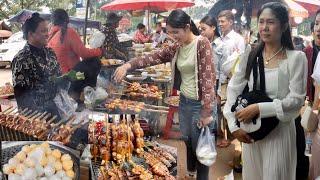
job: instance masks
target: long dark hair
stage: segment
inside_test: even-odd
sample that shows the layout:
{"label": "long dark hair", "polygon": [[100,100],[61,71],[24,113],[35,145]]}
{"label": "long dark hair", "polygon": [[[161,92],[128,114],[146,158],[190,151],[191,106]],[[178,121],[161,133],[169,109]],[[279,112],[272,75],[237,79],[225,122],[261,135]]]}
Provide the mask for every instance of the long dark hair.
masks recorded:
{"label": "long dark hair", "polygon": [[200,33],[194,22],[192,20],[190,16],[182,10],[178,9],[177,10],[173,10],[170,14],[167,19],[167,25],[169,25],[174,28],[185,28],[188,24],[190,25],[190,29],[194,35],[200,35]]}
{"label": "long dark hair", "polygon": [[215,27],[215,31],[214,36],[220,37],[220,33],[218,31],[218,27],[217,22],[215,18],[209,15],[207,15],[201,19],[200,22],[201,23],[203,23],[211,27]]}
{"label": "long dark hair", "polygon": [[63,43],[64,39],[65,35],[66,37],[69,20],[69,17],[67,12],[63,9],[58,9],[54,10],[54,11],[52,15],[52,21],[53,25],[56,25],[61,27],[61,33],[60,42]]}
{"label": "long dark hair", "polygon": [[[258,22],[260,16],[263,11],[264,10],[268,8],[271,9],[272,12],[279,21],[282,26],[287,26],[286,30],[282,33],[281,40],[281,44],[285,49],[294,50],[294,46],[292,41],[291,30],[290,32],[289,15],[288,10],[284,4],[277,2],[272,2],[264,4],[258,12],[257,16]],[[249,79],[251,72],[253,64],[253,63],[262,51],[264,47],[264,42],[260,41],[256,48],[251,51],[249,55],[247,65],[245,79]]]}
{"label": "long dark hair", "polygon": [[23,35],[24,39],[28,40],[28,33],[31,32],[35,32],[38,27],[38,26],[41,22],[45,21],[44,19],[40,17],[39,13],[33,13],[30,18],[28,18],[25,22],[22,27],[23,33]]}

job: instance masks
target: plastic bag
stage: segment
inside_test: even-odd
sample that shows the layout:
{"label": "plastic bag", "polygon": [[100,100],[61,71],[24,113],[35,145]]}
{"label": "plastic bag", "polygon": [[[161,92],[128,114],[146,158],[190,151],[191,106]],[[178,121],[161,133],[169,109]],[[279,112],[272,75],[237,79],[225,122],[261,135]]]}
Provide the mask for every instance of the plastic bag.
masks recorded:
{"label": "plastic bag", "polygon": [[[69,88],[65,89],[60,89],[59,92],[54,99],[54,101],[57,107],[61,118],[63,119],[67,119],[72,115],[74,114],[76,110],[78,105],[76,101],[72,98],[69,96],[68,91]],[[70,84],[69,85],[70,87]]]}
{"label": "plastic bag", "polygon": [[103,46],[104,41],[106,37],[105,34],[99,31],[96,31],[96,33],[95,31],[89,41],[89,44],[91,48],[99,48]]}
{"label": "plastic bag", "polygon": [[196,150],[196,154],[197,158],[201,164],[208,166],[210,166],[215,162],[217,154],[215,147],[214,136],[212,135],[211,134],[208,126],[201,128],[201,132],[199,137],[197,146]]}
{"label": "plastic bag", "polygon": [[104,101],[108,96],[108,93],[102,88],[101,87],[97,87],[96,90],[93,88],[89,86],[88,86],[84,88],[84,95],[85,99],[84,102],[89,109],[91,109],[97,104]]}

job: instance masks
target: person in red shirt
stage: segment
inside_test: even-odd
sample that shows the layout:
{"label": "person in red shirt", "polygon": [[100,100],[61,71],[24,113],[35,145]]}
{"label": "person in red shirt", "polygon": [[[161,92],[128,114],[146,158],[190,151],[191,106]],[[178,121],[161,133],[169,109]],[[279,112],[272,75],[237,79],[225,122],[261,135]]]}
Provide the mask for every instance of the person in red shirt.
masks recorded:
{"label": "person in red shirt", "polygon": [[135,34],[133,39],[135,43],[141,44],[150,42],[151,40],[152,35],[151,37],[149,34],[149,36],[145,34],[146,26],[141,23],[140,22],[137,26],[137,30]]}
{"label": "person in red shirt", "polygon": [[[62,9],[56,9],[52,15],[52,26],[49,33],[48,46],[53,49],[56,55],[61,68],[62,73],[64,74],[72,70],[79,72],[83,72],[85,76],[85,80],[72,82],[69,90],[69,94],[79,103],[80,101],[81,103],[80,96],[84,87],[89,86],[96,86],[97,76],[99,73],[101,68],[101,64],[98,58],[103,54],[105,50],[98,48],[94,49],[86,48],[77,32],[72,28],[68,27],[69,21],[69,17],[66,11]],[[82,61],[79,59],[82,58]]]}
{"label": "person in red shirt", "polygon": [[69,21],[69,17],[66,11],[62,9],[56,9],[53,13],[52,21],[53,25],[50,30],[49,34],[49,38],[48,47],[52,48],[56,54],[59,63],[61,67],[62,73],[65,73],[71,70],[74,66],[80,62],[80,57],[83,59],[94,57],[98,57],[102,55],[102,50],[98,48],[96,49],[92,49],[86,48],[75,29],[68,27]]}

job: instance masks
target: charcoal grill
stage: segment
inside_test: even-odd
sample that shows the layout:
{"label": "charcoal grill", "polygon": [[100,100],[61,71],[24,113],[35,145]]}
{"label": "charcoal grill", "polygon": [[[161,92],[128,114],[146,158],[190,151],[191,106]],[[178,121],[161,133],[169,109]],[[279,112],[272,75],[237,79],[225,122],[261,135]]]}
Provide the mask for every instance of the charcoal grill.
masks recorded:
{"label": "charcoal grill", "polygon": [[[29,141],[11,142],[7,142],[3,141],[2,144],[1,158],[1,162],[2,166],[7,163],[8,163],[9,159],[15,156],[21,150],[24,145],[36,144],[40,144],[44,142],[42,141]],[[60,150],[63,154],[67,154],[66,153],[70,155],[74,163],[73,170],[75,173],[75,179],[78,180],[80,177],[80,167],[79,152],[78,152],[67,147],[57,142],[49,141],[48,142],[49,144],[51,149],[56,149]],[[7,180],[7,176],[5,174],[2,179]]]}

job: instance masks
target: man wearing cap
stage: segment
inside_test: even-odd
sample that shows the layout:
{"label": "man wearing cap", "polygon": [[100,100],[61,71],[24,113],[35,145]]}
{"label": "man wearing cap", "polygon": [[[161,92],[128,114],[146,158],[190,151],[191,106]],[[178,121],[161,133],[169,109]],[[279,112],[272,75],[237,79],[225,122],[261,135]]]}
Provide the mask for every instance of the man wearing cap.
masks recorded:
{"label": "man wearing cap", "polygon": [[105,26],[102,30],[106,37],[104,42],[104,46],[106,49],[108,53],[109,54],[105,54],[105,57],[108,58],[112,58],[126,60],[127,58],[125,54],[125,48],[121,47],[120,43],[117,36],[116,29],[119,25],[119,22],[122,18],[122,16],[119,16],[115,13],[112,12],[107,15],[107,18]]}

